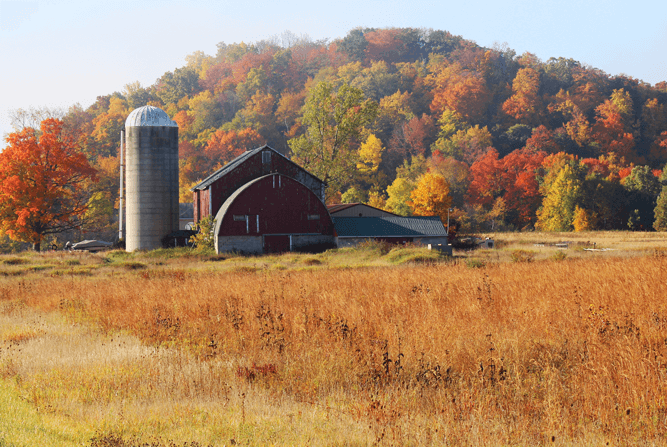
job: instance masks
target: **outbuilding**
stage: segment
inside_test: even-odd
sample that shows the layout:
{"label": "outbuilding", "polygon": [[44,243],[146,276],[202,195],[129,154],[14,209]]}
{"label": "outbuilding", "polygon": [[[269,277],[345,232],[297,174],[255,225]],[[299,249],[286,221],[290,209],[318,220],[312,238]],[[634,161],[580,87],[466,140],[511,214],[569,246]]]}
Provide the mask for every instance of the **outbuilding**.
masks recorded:
{"label": "outbuilding", "polygon": [[333,217],[336,234],[336,243],[338,248],[353,246],[368,240],[378,240],[398,244],[413,243],[425,245],[442,251],[451,255],[451,247],[448,243],[448,234],[439,216],[413,216],[409,217],[399,216],[382,216],[380,217]]}

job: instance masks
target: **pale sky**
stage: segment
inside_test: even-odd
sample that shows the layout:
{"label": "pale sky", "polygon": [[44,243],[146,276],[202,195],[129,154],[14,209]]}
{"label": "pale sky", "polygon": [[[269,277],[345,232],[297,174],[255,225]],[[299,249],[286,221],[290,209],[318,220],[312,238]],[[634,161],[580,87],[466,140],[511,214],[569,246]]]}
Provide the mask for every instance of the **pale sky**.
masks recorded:
{"label": "pale sky", "polygon": [[[144,86],[151,85],[166,72],[185,65],[185,57],[198,50],[215,56],[217,42],[255,42],[288,31],[298,35],[305,34],[316,40],[342,38],[354,27],[421,27],[445,30],[486,47],[505,43],[519,54],[531,52],[544,61],[552,57],[572,58],[612,75],[623,73],[651,84],[667,80],[667,2],[655,0],[510,0],[506,1],[344,0],[322,2],[317,0],[247,1],[161,0],[108,1],[82,0],[0,0],[0,137],[11,131],[8,115],[14,109],[46,106],[66,108],[77,103],[86,108],[100,96],[123,90],[126,84],[138,81]],[[6,147],[3,136],[0,148]]]}

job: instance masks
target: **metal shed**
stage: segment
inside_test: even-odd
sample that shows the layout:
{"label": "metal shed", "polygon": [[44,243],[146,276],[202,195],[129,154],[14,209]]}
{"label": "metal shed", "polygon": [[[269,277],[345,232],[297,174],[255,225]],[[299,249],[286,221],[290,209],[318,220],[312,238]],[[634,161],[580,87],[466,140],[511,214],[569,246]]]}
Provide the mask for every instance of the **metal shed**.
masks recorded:
{"label": "metal shed", "polygon": [[451,248],[448,244],[448,234],[439,216],[415,216],[411,217],[395,216],[383,216],[381,217],[333,217],[336,234],[336,243],[339,248],[357,245],[358,243],[369,240],[380,240],[395,243],[416,243],[438,247],[442,250],[451,252]]}

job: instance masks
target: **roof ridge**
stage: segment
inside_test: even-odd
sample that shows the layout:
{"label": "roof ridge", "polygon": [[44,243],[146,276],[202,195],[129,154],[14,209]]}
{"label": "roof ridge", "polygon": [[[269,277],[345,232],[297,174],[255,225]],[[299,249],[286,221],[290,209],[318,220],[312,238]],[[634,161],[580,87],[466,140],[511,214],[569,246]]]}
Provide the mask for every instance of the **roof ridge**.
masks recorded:
{"label": "roof ridge", "polygon": [[248,150],[239,155],[214,172],[204,179],[199,183],[191,188],[190,191],[194,191],[210,184],[214,181],[223,176],[226,172],[234,167],[241,162],[246,159],[253,154],[265,148],[268,148],[277,153],[279,152],[267,145],[263,145],[254,149]]}

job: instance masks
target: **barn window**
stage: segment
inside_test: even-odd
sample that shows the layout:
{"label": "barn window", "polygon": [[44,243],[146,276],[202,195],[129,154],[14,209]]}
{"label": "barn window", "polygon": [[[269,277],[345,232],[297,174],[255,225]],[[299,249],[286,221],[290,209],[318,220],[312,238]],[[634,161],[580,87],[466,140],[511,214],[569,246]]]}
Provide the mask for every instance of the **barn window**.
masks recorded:
{"label": "barn window", "polygon": [[318,214],[309,214],[307,217],[308,220],[320,220],[320,215]]}
{"label": "barn window", "polygon": [[271,152],[269,151],[263,151],[262,154],[262,163],[265,164],[270,164],[271,162]]}
{"label": "barn window", "polygon": [[233,220],[236,221],[244,221],[246,220],[246,216],[244,215],[233,215]]}

